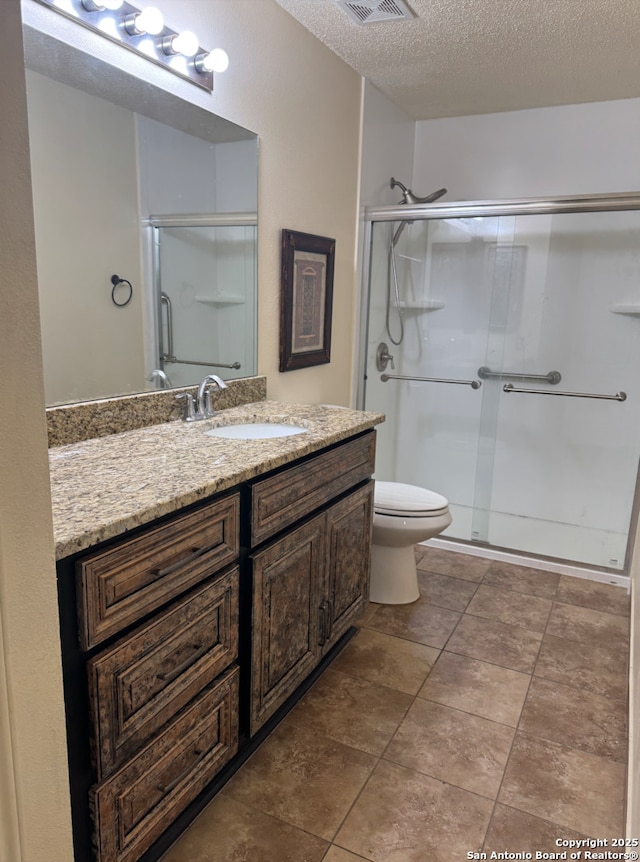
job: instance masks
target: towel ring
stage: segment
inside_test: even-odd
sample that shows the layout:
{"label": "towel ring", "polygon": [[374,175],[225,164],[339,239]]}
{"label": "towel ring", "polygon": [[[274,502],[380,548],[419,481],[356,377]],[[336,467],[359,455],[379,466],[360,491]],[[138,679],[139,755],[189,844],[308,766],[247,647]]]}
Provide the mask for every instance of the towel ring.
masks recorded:
{"label": "towel ring", "polygon": [[[112,287],[111,296],[113,302],[116,306],[121,307],[128,305],[132,298],[133,292],[132,284],[129,280],[122,278],[115,274],[111,278]],[[129,290],[128,296],[124,302],[116,302],[115,293],[117,287],[122,284],[127,285]]]}

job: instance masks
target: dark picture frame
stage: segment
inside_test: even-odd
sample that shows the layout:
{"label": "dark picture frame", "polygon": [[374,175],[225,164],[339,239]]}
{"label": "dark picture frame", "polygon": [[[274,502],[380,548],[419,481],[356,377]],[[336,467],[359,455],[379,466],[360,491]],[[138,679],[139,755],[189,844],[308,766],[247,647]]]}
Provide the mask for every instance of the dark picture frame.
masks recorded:
{"label": "dark picture frame", "polygon": [[331,332],[335,251],[335,239],[284,229],[282,233],[282,260],[280,326],[280,359],[279,370],[283,372],[330,362]]}

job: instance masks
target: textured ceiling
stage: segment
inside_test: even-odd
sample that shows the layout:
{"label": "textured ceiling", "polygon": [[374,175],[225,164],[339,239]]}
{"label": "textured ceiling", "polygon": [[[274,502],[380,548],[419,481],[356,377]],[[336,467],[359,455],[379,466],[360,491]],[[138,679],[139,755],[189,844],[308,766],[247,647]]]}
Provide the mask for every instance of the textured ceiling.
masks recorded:
{"label": "textured ceiling", "polygon": [[333,0],[276,0],[281,6],[348,64],[415,119],[457,116],[640,96],[640,0],[405,0],[417,17],[412,19],[359,25]]}

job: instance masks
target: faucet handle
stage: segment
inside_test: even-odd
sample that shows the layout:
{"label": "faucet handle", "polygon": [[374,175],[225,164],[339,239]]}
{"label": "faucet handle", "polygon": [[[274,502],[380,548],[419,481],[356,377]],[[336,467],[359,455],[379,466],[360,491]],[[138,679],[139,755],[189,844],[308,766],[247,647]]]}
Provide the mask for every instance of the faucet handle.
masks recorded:
{"label": "faucet handle", "polygon": [[208,387],[205,392],[205,402],[204,413],[206,418],[211,418],[215,413],[213,403],[212,390]]}
{"label": "faucet handle", "polygon": [[175,399],[185,399],[186,403],[185,415],[183,417],[184,420],[188,422],[195,421],[196,417],[195,404],[194,398],[192,394],[187,392],[176,394]]}

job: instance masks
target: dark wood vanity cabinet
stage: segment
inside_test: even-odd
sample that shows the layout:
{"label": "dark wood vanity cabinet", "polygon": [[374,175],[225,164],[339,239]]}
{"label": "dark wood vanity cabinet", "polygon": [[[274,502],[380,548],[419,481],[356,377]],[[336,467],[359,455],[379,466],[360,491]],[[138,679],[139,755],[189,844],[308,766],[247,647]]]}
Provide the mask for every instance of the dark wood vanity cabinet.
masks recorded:
{"label": "dark wood vanity cabinet", "polygon": [[[272,532],[285,530],[272,541],[251,554],[253,633],[252,637],[250,731],[254,735],[264,723],[289,697],[351,625],[366,603],[368,594],[373,496],[373,484],[369,479],[373,471],[375,435],[371,433],[257,483],[252,487],[252,536],[262,538]],[[290,526],[319,507],[324,511],[295,526]]]}
{"label": "dark wood vanity cabinet", "polygon": [[236,491],[164,521],[75,559],[78,652],[74,662],[85,673],[90,778],[85,779],[84,803],[91,820],[91,850],[76,848],[76,858],[101,862],[136,862],[237,752],[239,736],[239,682],[238,649],[239,615],[240,494]]}
{"label": "dark wood vanity cabinet", "polygon": [[352,625],[368,598],[375,432],[369,431],[132,533],[59,563],[58,572],[76,862],[151,862],[159,857],[244,758],[279,719],[275,714],[315,670]]}

